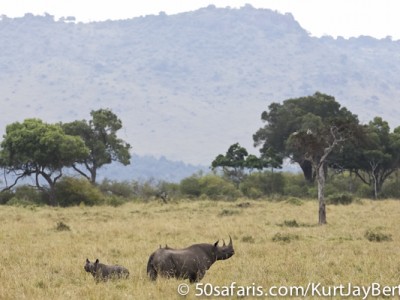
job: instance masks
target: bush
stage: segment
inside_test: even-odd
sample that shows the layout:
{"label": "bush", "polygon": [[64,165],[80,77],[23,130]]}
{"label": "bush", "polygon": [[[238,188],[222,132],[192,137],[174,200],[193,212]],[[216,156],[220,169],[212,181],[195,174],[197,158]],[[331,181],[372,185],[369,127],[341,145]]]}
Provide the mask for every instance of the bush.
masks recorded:
{"label": "bush", "polygon": [[335,176],[329,176],[329,180],[326,185],[325,194],[329,196],[330,195],[341,193],[348,194],[355,194],[359,188],[363,185],[362,181],[357,177],[356,177],[347,171],[342,173],[333,175]]}
{"label": "bush", "polygon": [[22,199],[15,197],[11,198],[6,204],[12,206],[20,206],[25,207],[35,205],[35,203],[31,201],[26,199]]}
{"label": "bush", "polygon": [[112,195],[106,196],[104,204],[109,205],[115,207],[120,206],[126,203],[127,202],[126,198],[125,198],[118,196]]}
{"label": "bush", "polygon": [[264,196],[268,196],[276,194],[283,194],[284,188],[284,178],[281,172],[276,173],[268,171],[261,173],[257,172],[249,175],[244,179],[240,185],[240,189],[243,194],[244,195],[250,198],[259,198]]}
{"label": "bush", "polygon": [[143,182],[136,182],[136,195],[140,198],[145,199],[143,200],[148,200],[152,198],[156,198],[157,197],[159,193],[158,184],[154,179],[150,179]]}
{"label": "bush", "polygon": [[400,183],[397,181],[399,180],[395,180],[391,179],[384,183],[383,188],[382,186],[382,191],[380,196],[383,198],[395,198],[400,199],[400,187],[399,189]]}
{"label": "bush", "polygon": [[334,194],[327,197],[327,204],[342,205],[347,205],[352,203],[353,201],[353,196],[350,194],[345,193],[341,194]]}
{"label": "bush", "polygon": [[309,185],[304,178],[303,174],[293,174],[285,173],[284,179],[285,179],[284,185],[283,194],[287,196],[291,196],[295,197],[304,198],[309,196]]}
{"label": "bush", "polygon": [[1,193],[2,197],[0,198],[1,204],[4,204],[18,206],[41,205],[46,202],[44,193],[40,191],[35,187],[30,186],[26,185],[22,185],[16,187],[14,191],[5,191]]}
{"label": "bush", "polygon": [[239,197],[241,193],[237,189],[232,182],[226,180],[216,175],[206,175],[201,177],[199,181],[201,190],[201,193],[211,199],[218,200],[218,199],[233,200]]}
{"label": "bush", "polygon": [[382,232],[381,233],[381,228],[377,227],[379,228],[371,229],[367,230],[364,235],[366,239],[372,242],[373,242],[392,241],[392,237],[390,234],[386,234]]}
{"label": "bush", "polygon": [[135,186],[132,184],[126,181],[119,182],[106,179],[104,179],[100,185],[97,187],[104,193],[113,195],[124,198],[129,198],[134,196],[135,190]]}
{"label": "bush", "polygon": [[0,192],[0,204],[5,204],[11,199],[14,197],[14,192],[9,190],[5,190],[5,191]]}
{"label": "bush", "polygon": [[60,206],[69,206],[78,205],[82,203],[90,206],[94,205],[103,204],[105,199],[103,195],[100,190],[91,184],[88,180],[84,179],[80,179],[69,177],[65,177],[60,180],[55,187],[55,195],[58,202]]}
{"label": "bush", "polygon": [[199,197],[201,194],[201,187],[199,177],[195,175],[188,177],[181,180],[180,185],[180,191],[183,195],[191,197]]}
{"label": "bush", "polygon": [[161,181],[158,185],[158,194],[159,198],[164,192],[167,195],[168,199],[174,198],[175,197],[179,197],[181,196],[180,185],[176,183],[171,183],[163,181]]}
{"label": "bush", "polygon": [[286,201],[286,203],[297,206],[299,206],[303,205],[302,199],[301,201],[299,198],[293,197],[289,197]]}
{"label": "bush", "polygon": [[361,186],[360,186],[357,191],[356,195],[359,197],[364,198],[373,198],[374,193],[372,188],[369,186],[365,184]]}

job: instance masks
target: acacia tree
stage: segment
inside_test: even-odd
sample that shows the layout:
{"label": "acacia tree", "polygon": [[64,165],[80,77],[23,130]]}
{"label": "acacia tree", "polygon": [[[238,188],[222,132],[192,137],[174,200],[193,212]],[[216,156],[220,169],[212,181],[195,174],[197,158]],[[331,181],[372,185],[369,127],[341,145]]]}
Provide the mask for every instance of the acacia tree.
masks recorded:
{"label": "acacia tree", "polygon": [[239,143],[234,143],[236,144],[231,145],[225,155],[219,154],[210,165],[213,170],[219,167],[223,167],[222,168],[224,175],[234,182],[237,187],[242,180],[244,176],[245,159],[248,155],[247,150],[239,145]]}
{"label": "acacia tree", "polygon": [[49,205],[57,205],[58,203],[55,197],[54,189],[57,182],[62,176],[62,168],[71,166],[75,162],[87,156],[89,152],[81,138],[65,134],[65,133],[59,125],[48,124],[38,119],[27,119],[22,123],[16,122],[7,126],[5,135],[1,144],[0,155],[0,166],[5,169],[8,174],[13,174],[15,179],[11,185],[7,185],[5,189],[10,189],[17,184],[19,180],[27,177],[34,176],[36,188],[49,193]]}
{"label": "acacia tree", "polygon": [[245,175],[245,169],[253,170],[254,169],[261,170],[268,167],[273,167],[277,168],[281,166],[281,161],[275,156],[265,157],[261,156],[260,158],[252,154],[249,155],[247,150],[243,147],[241,147],[239,143],[234,143],[236,144],[231,145],[225,155],[219,154],[214,160],[211,165],[212,170],[221,167],[225,176],[229,178],[232,181],[238,186],[243,179]]}
{"label": "acacia tree", "polygon": [[303,172],[304,178],[310,183],[314,182],[316,175],[310,161],[304,159],[304,153],[293,147],[289,148],[286,142],[292,133],[297,131],[302,128],[305,114],[309,114],[320,117],[322,125],[328,123],[333,119],[338,117],[345,112],[340,108],[340,104],[336,102],[334,97],[317,92],[314,95],[310,96],[284,100],[282,104],[278,103],[270,103],[268,111],[264,111],[261,115],[262,121],[266,123],[264,127],[260,128],[253,136],[254,144],[256,147],[260,146],[260,152],[267,157],[274,153],[275,157],[278,153],[282,160],[287,158],[299,165]]}
{"label": "acacia tree", "polygon": [[62,124],[63,129],[67,134],[79,136],[82,138],[89,150],[89,154],[84,158],[72,165],[73,169],[86,178],[94,185],[96,182],[97,172],[99,168],[114,161],[120,162],[124,165],[129,165],[131,156],[129,151],[132,146],[117,137],[117,131],[122,128],[122,122],[110,109],[100,109],[95,111],[90,112],[92,119],[88,121],[84,120]]}
{"label": "acacia tree", "polygon": [[398,127],[392,132],[390,132],[389,124],[380,117],[375,117],[365,128],[365,138],[359,147],[353,147],[348,153],[348,159],[344,163],[345,168],[349,169],[359,177],[364,183],[369,185],[373,190],[374,198],[377,199],[382,189],[383,184],[388,177],[400,168],[400,127]]}
{"label": "acacia tree", "polygon": [[311,96],[287,100],[280,104],[274,103],[270,105],[271,112],[264,112],[262,116],[263,120],[269,123],[258,131],[253,137],[257,146],[263,143],[261,151],[265,151],[265,149],[272,148],[276,151],[281,153],[283,157],[289,157],[293,161],[299,163],[307,180],[312,181],[316,176],[318,187],[319,214],[319,224],[326,224],[326,207],[324,196],[325,180],[326,176],[325,171],[329,163],[333,163],[327,159],[336,150],[341,150],[338,146],[343,145],[346,140],[356,133],[359,127],[357,117],[349,112],[346,108],[341,108],[339,103],[335,101],[334,97],[317,92]]}

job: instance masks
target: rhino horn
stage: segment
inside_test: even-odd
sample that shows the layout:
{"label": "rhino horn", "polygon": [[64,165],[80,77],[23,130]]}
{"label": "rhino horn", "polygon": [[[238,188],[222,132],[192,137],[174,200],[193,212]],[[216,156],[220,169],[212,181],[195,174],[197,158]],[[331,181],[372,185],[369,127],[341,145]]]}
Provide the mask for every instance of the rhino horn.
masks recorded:
{"label": "rhino horn", "polygon": [[224,239],[223,241],[223,246],[226,246]]}
{"label": "rhino horn", "polygon": [[229,247],[233,247],[231,236],[229,234],[230,241],[228,245]]}

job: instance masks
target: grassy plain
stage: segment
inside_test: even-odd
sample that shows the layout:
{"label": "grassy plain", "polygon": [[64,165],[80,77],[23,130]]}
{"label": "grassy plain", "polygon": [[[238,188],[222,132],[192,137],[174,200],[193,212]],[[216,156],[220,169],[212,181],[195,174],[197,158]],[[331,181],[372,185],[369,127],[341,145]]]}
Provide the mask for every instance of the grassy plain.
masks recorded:
{"label": "grassy plain", "polygon": [[[145,203],[128,203],[119,207],[100,206],[96,207],[75,207],[69,208],[0,206],[0,299],[184,299],[177,292],[177,285],[183,281],[161,279],[154,282],[149,281],[146,274],[146,266],[149,255],[162,244],[178,248],[201,242],[212,243],[219,239],[228,240],[231,234],[236,254],[228,260],[215,262],[201,282],[223,286],[230,285],[232,281],[243,286],[283,286],[296,285],[305,286],[311,281],[325,286],[342,284],[369,285],[374,282],[384,285],[400,285],[400,261],[398,257],[400,246],[399,220],[400,202],[393,200],[377,201],[363,200],[347,206],[327,206],[327,226],[317,226],[317,202],[311,200],[300,203],[240,200],[235,202],[187,201],[165,204],[156,201]],[[128,268],[131,274],[129,279],[96,284],[92,276],[83,269],[86,257],[91,260],[99,258],[101,262],[109,264],[120,264]],[[372,242],[366,239],[365,234],[368,230],[392,237],[392,241]],[[191,285],[191,290],[185,299],[195,299],[195,285]],[[245,202],[249,203],[249,207],[238,207]]]}

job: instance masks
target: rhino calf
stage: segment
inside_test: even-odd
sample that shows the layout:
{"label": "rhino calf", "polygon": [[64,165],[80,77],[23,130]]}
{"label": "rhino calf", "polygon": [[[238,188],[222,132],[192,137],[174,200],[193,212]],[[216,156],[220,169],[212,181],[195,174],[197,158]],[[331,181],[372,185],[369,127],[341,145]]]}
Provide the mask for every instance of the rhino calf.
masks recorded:
{"label": "rhino calf", "polygon": [[129,276],[129,270],[124,267],[117,265],[107,265],[100,263],[98,258],[94,263],[89,261],[89,259],[86,259],[86,263],[84,267],[85,271],[91,273],[95,279],[96,281],[105,280],[103,281],[113,278],[128,278]]}
{"label": "rhino calf", "polygon": [[218,246],[218,241],[213,244],[196,244],[183,249],[172,249],[167,246],[164,248],[161,247],[150,255],[147,266],[147,273],[151,280],[156,280],[158,275],[169,278],[174,277],[180,279],[188,279],[191,283],[200,281],[204,276],[206,272],[215,261],[227,259],[234,255],[234,251],[231,237],[228,246],[224,242],[222,246]]}

